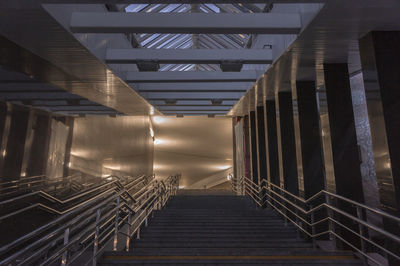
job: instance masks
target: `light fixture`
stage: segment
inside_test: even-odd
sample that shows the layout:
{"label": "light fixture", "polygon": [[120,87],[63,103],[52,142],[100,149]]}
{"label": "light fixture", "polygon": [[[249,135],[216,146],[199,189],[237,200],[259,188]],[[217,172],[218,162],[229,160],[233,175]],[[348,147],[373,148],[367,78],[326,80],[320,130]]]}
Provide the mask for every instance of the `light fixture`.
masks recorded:
{"label": "light fixture", "polygon": [[233,166],[227,165],[223,165],[221,166],[217,166],[217,168],[221,170],[225,170],[230,168]]}
{"label": "light fixture", "polygon": [[159,139],[155,139],[154,141],[154,145],[158,145],[164,142],[163,140]]}

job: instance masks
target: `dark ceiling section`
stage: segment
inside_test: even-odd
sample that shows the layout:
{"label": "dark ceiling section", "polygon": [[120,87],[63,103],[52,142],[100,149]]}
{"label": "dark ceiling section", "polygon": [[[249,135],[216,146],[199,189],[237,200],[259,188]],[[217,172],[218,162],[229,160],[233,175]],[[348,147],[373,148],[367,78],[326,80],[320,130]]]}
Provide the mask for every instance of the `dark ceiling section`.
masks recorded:
{"label": "dark ceiling section", "polygon": [[60,80],[73,80],[67,74],[55,68],[46,61],[13,43],[0,35],[0,100],[40,108],[45,110],[62,114],[73,115],[93,114],[96,115],[116,115],[121,113],[115,110],[93,102],[78,95],[70,93],[64,90],[46,83],[47,70],[58,76]]}

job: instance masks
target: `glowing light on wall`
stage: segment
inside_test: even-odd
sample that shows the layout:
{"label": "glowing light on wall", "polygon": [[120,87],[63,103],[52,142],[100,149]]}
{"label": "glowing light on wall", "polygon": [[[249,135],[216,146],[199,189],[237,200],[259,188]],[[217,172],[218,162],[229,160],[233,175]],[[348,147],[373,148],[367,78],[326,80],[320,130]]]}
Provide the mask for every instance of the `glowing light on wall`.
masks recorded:
{"label": "glowing light on wall", "polygon": [[153,119],[154,123],[159,124],[164,123],[166,120],[166,118],[161,116],[154,116]]}
{"label": "glowing light on wall", "polygon": [[221,170],[225,170],[230,168],[233,166],[229,165],[224,165],[220,166],[217,166],[217,168]]}
{"label": "glowing light on wall", "polygon": [[160,139],[155,139],[154,141],[154,145],[158,145],[164,143],[164,141]]}

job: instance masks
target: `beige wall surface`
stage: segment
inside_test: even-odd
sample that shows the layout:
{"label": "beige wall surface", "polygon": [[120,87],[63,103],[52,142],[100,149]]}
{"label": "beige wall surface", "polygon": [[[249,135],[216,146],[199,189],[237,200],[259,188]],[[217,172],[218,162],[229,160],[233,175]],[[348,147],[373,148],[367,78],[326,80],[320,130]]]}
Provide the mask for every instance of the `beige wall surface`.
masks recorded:
{"label": "beige wall surface", "polygon": [[176,173],[182,173],[182,178],[179,184],[185,188],[207,188],[214,185],[217,185],[227,180],[227,174],[233,172],[232,167],[233,162],[232,157],[233,150],[232,143],[232,119],[227,117],[217,117],[213,118],[203,117],[186,117],[180,118],[172,117],[156,116],[152,118],[152,122],[155,134],[154,149],[154,170],[157,177],[164,177]]}
{"label": "beige wall surface", "polygon": [[132,175],[151,174],[153,163],[153,142],[150,131],[150,118],[147,116],[121,116],[117,117],[101,116],[88,116],[75,119],[71,152],[71,159],[70,168],[89,174],[96,176],[112,174],[127,175]]}

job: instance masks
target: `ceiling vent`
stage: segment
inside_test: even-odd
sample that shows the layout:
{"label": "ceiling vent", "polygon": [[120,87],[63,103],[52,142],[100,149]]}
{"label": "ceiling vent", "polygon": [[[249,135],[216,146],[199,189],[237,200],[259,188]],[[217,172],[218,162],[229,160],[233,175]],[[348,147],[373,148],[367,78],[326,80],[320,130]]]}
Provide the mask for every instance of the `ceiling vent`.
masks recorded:
{"label": "ceiling vent", "polygon": [[222,99],[211,99],[211,104],[214,105],[221,105],[223,101]]}
{"label": "ceiling vent", "polygon": [[139,61],[137,62],[137,66],[139,70],[139,71],[146,72],[156,72],[158,71],[160,67],[158,63],[159,62],[148,60],[149,61],[145,60],[147,61]]}
{"label": "ceiling vent", "polygon": [[176,99],[165,99],[164,102],[165,100],[165,104],[172,105],[176,105],[177,101]]}
{"label": "ceiling vent", "polygon": [[242,68],[243,64],[239,61],[224,61],[220,63],[220,67],[223,72],[240,72]]}

